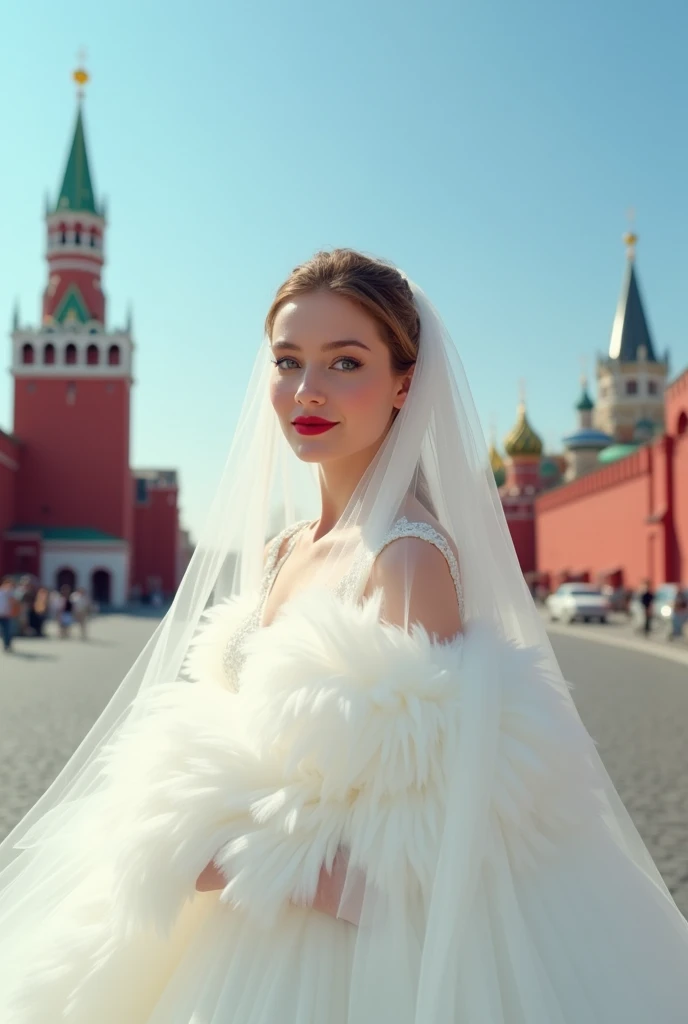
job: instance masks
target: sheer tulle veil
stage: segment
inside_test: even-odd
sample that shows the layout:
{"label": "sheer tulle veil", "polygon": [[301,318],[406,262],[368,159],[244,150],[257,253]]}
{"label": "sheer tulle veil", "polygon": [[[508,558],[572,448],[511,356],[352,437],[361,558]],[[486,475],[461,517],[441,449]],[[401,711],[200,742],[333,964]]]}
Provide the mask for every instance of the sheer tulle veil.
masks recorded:
{"label": "sheer tulle veil", "polygon": [[[200,540],[171,608],[95,725],[47,792],[0,846],[0,982],[11,972],[12,954],[28,943],[46,915],[70,893],[102,838],[92,835],[88,823],[109,783],[99,758],[104,745],[130,716],[141,714],[137,695],[175,680],[187,687],[182,669],[185,653],[206,607],[228,596],[249,594],[260,586],[265,540],[293,520],[318,517],[318,490],[313,468],[299,463],[283,437],[269,401],[268,380],[271,369],[268,346],[261,344],[220,484]],[[408,492],[421,491],[458,550],[464,594],[466,635],[482,630],[516,645],[537,647],[543,669],[575,716],[572,699],[520,570],[491,471],[483,434],[457,349],[441,319],[421,289],[411,285],[421,325],[419,355],[408,398],[337,526],[340,539],[324,563],[318,583],[333,586],[353,563],[376,550],[397,517]],[[422,932],[414,935],[411,950],[408,929],[394,924],[395,909],[365,892],[351,987],[350,1022],[378,1019],[417,1024],[454,1020],[456,1008],[484,998],[490,986],[477,983],[482,968],[473,928],[479,900],[487,795],[494,770],[496,728],[501,714],[499,681],[486,644],[475,664],[464,696],[463,735],[456,757],[434,887]],[[600,802],[602,822],[618,853],[651,882],[658,902],[671,901],[663,882],[590,741],[591,784]],[[473,1020],[497,1020],[490,1007],[473,1005]],[[516,914],[507,891],[500,894],[504,914]],[[345,886],[344,901],[362,881],[352,875]],[[413,566],[409,566],[408,593],[413,586]],[[413,969],[399,969],[412,960]]]}

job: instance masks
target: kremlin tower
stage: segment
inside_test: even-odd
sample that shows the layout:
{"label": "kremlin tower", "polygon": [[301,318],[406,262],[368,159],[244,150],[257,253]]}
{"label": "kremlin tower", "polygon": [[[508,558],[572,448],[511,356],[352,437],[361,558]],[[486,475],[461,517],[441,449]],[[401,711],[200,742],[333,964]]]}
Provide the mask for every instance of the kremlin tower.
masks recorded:
{"label": "kremlin tower", "polygon": [[[133,585],[139,590],[174,591],[178,574],[178,538],[177,487],[175,471],[148,470],[134,475],[129,465],[131,396],[134,346],[129,325],[115,330],[107,327],[105,294],[102,285],[106,232],[105,211],[95,192],[87,150],[83,112],[83,88],[89,77],[81,68],[73,74],[79,89],[76,119],[67,161],[55,202],[49,202],[45,217],[47,276],[39,327],[24,326],[15,311],[12,334],[11,370],[14,381],[14,420],[12,436],[0,432],[0,491],[8,474],[5,500],[0,502],[0,572],[29,573],[48,586],[83,586],[99,603],[123,605]],[[136,535],[157,537],[153,562],[149,550],[138,554],[148,560],[142,579],[137,564]],[[152,502],[151,491],[165,492]]]}
{"label": "kremlin tower", "polygon": [[655,434],[661,434],[664,428],[664,396],[669,370],[668,352],[663,359],[658,359],[649,329],[638,285],[635,267],[635,255],[638,236],[630,231],[624,237],[627,250],[627,265],[612,330],[607,357],[597,358],[597,402],[594,419],[594,426],[622,445],[648,440]]}

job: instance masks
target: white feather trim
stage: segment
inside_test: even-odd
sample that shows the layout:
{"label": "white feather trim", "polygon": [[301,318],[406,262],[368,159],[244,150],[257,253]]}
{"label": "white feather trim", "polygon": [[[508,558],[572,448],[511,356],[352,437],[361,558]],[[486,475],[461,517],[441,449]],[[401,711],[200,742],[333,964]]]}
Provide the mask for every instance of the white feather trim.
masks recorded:
{"label": "white feather trim", "polygon": [[[108,753],[107,769],[112,777],[116,896],[129,927],[154,925],[166,932],[193,891],[195,879],[212,855],[230,880],[222,897],[269,924],[288,900],[309,901],[314,895],[321,866],[330,863],[339,845],[348,846],[353,864],[365,871],[368,883],[392,893],[416,886],[427,892],[431,886],[443,828],[448,779],[462,735],[473,723],[462,720],[462,704],[472,687],[491,687],[497,708],[497,757],[486,786],[490,831],[485,857],[503,842],[516,870],[532,864],[593,810],[588,755],[591,743],[577,716],[540,666],[537,652],[503,643],[480,628],[450,644],[435,644],[421,628],[410,633],[379,623],[379,597],[358,606],[346,605],[330,594],[308,593],[293,601],[273,623],[249,639],[240,693],[181,685],[158,689],[148,699],[151,713],[126,728]],[[496,674],[496,678],[481,677],[482,652]]]}

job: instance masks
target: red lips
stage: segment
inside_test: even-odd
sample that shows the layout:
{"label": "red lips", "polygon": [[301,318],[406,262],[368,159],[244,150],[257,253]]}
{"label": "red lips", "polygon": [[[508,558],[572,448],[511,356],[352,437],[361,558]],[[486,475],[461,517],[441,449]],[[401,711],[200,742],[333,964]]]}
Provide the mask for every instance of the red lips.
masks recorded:
{"label": "red lips", "polygon": [[331,429],[338,423],[316,416],[298,416],[291,422],[298,433],[304,435],[313,435],[323,433]]}

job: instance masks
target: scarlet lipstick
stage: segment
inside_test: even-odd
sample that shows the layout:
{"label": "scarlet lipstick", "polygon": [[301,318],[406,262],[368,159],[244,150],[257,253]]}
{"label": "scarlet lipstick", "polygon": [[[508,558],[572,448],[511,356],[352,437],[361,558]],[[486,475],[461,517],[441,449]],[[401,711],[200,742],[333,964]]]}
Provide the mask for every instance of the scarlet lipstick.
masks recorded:
{"label": "scarlet lipstick", "polygon": [[324,433],[338,424],[319,417],[305,416],[307,417],[298,417],[291,422],[298,433],[304,435],[314,435]]}

